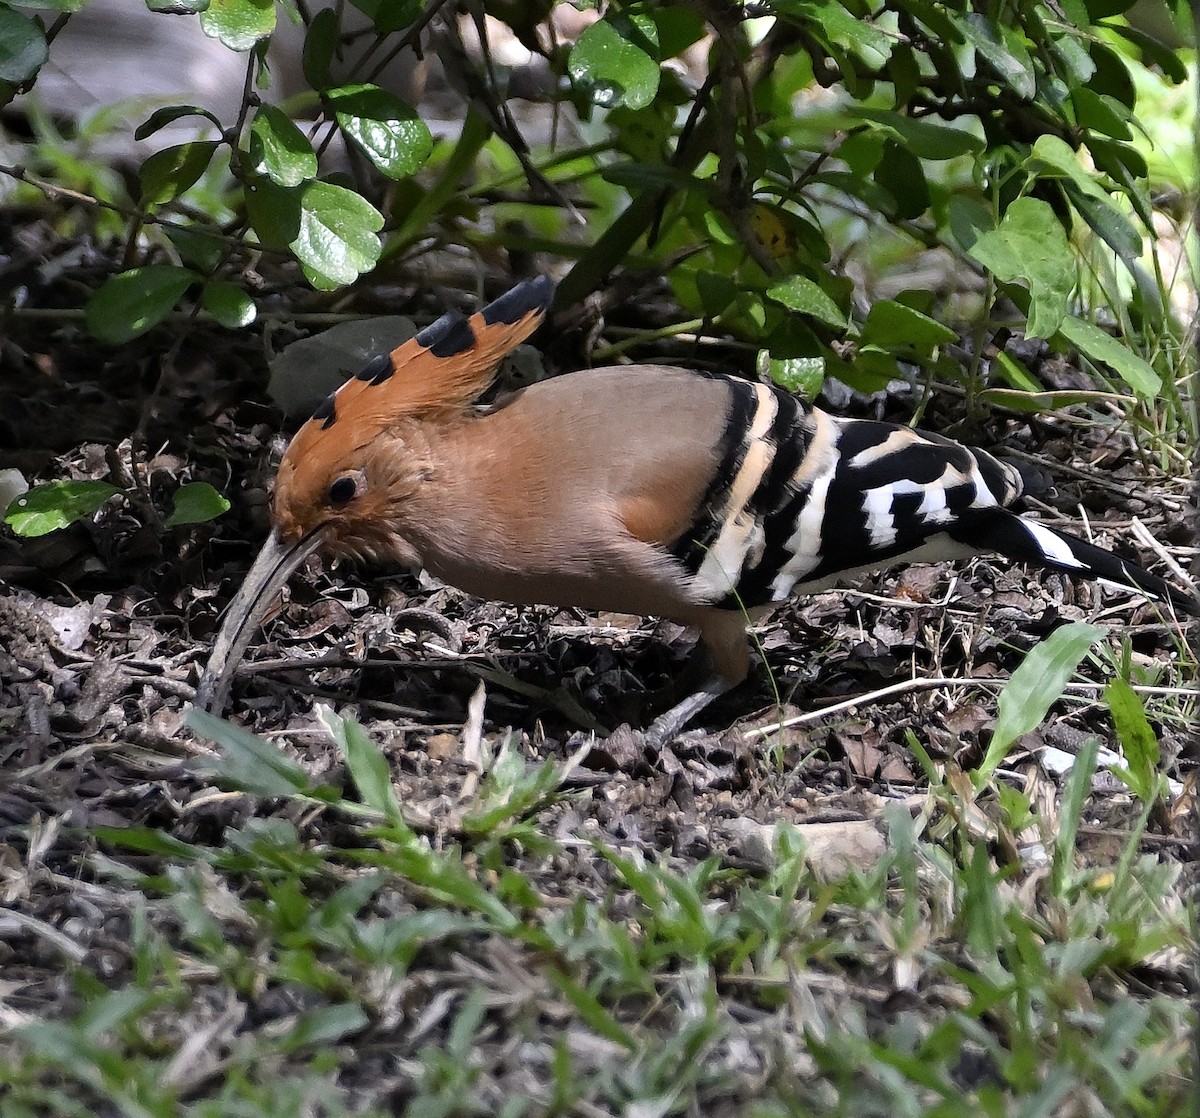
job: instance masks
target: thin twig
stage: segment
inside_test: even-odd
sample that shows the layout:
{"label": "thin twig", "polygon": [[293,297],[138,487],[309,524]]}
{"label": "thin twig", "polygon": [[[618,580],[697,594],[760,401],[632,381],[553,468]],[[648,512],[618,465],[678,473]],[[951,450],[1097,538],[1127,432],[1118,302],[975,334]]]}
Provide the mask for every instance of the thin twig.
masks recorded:
{"label": "thin twig", "polygon": [[[952,677],[932,677],[928,678],[912,678],[840,702],[818,711],[811,711],[745,731],[743,735],[747,740],[756,740],[780,730],[818,722],[830,716],[864,705],[875,705],[885,699],[910,692],[955,687],[980,687],[991,690],[1001,689],[1010,681],[1006,678]],[[1162,695],[1200,700],[1200,688],[1188,688],[1140,685],[1131,685],[1134,691],[1141,694]],[[1064,696],[1074,692],[1087,696],[1104,690],[1105,684],[1089,682],[1072,682],[1064,687]]]}

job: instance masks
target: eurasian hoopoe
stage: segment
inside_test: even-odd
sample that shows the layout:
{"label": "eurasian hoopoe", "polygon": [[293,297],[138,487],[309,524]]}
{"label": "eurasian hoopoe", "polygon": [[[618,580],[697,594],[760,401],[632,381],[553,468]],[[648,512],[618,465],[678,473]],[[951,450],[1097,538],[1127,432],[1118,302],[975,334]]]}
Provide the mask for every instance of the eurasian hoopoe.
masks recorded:
{"label": "eurasian hoopoe", "polygon": [[499,360],[537,327],[548,308],[554,285],[541,277],[521,284],[468,318],[448,313],[389,354],[381,354],[324,401],[292,440],[280,464],[274,492],[274,528],[225,618],[199,691],[197,704],[222,710],[234,669],[266,605],[301,561],[317,549],[389,564],[419,565],[454,586],[486,598],[662,616],[698,629],[718,675],[701,692],[675,707],[652,727],[651,736],[664,741],[716,696],[744,679],[750,666],[745,614],[859,572],[901,561],[930,561],[991,551],[1032,564],[1137,589],[1195,616],[1197,601],[1132,562],[1006,510],[1022,494],[1022,478],[1013,466],[939,436],[884,422],[835,418],[770,385],[653,364],[592,369],[540,382],[483,409],[472,406],[490,384]]}

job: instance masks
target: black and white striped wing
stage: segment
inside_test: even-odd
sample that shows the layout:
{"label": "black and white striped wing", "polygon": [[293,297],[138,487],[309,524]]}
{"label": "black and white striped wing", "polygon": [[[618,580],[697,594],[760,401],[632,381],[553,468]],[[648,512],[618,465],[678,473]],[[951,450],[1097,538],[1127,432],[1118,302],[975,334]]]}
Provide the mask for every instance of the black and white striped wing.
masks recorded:
{"label": "black and white striped wing", "polygon": [[729,379],[730,407],[717,469],[692,529],[671,549],[691,577],[695,599],[731,608],[756,606],[828,587],[840,579],[900,562],[932,562],[994,552],[1031,564],[1138,589],[1194,613],[1196,602],[1132,562],[1008,511],[1024,490],[1017,468],[946,438],[885,422],[834,418],[770,386]]}

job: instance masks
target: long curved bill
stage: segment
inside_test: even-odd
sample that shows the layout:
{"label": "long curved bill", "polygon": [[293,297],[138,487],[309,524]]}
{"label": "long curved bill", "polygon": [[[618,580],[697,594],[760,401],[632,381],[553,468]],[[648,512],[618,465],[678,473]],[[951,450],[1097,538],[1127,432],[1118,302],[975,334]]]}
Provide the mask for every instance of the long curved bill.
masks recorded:
{"label": "long curved bill", "polygon": [[259,622],[276,595],[301,562],[324,542],[324,534],[316,530],[295,543],[285,543],[272,531],[247,574],[239,591],[227,611],[196,693],[194,706],[219,716],[226,705],[232,679]]}

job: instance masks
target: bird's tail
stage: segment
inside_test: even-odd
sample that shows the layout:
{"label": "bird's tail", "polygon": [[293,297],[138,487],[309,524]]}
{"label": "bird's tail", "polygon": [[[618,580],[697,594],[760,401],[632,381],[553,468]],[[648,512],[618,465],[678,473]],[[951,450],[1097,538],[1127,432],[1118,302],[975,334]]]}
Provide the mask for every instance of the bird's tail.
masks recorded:
{"label": "bird's tail", "polygon": [[1200,617],[1200,604],[1195,593],[1182,591],[1134,562],[1001,508],[973,510],[947,530],[953,538],[981,550],[991,550],[1012,559],[1094,581],[1106,582],[1123,588],[1139,590],[1154,600],[1171,604],[1177,612]]}

